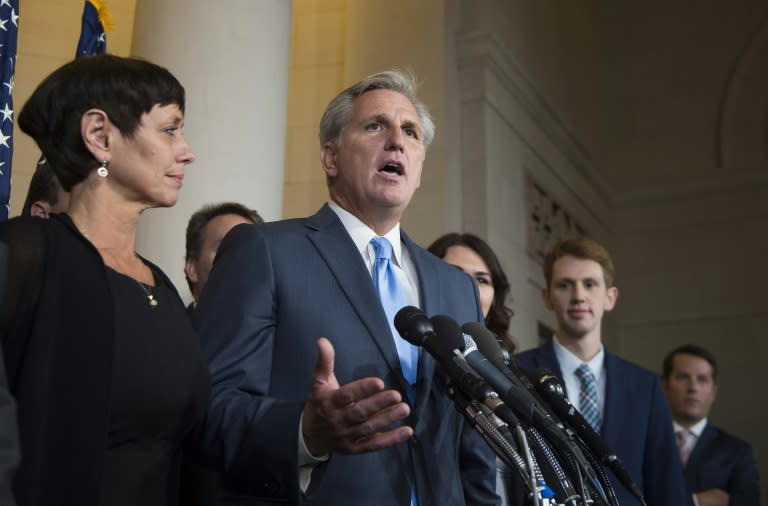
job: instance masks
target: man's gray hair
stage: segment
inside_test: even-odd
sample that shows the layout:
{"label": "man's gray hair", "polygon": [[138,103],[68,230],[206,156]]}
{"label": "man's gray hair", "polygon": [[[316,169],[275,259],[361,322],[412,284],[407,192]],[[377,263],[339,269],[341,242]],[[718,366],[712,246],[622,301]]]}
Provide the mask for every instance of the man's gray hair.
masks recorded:
{"label": "man's gray hair", "polygon": [[375,90],[390,90],[402,94],[412,103],[417,112],[423,132],[422,139],[425,150],[427,149],[434,137],[435,126],[428,109],[416,96],[417,84],[413,74],[397,70],[390,70],[372,75],[353,85],[343,91],[329,103],[321,119],[319,136],[321,148],[328,142],[337,142],[350,118],[354,101],[358,97],[367,92]]}

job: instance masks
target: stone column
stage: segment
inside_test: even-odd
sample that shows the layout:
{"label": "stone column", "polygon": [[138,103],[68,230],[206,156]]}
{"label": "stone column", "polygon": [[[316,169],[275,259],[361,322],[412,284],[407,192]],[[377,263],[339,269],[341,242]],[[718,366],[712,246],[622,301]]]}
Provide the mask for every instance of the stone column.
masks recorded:
{"label": "stone column", "polygon": [[291,0],[231,0],[213,3],[202,0],[137,0],[136,6],[132,54],[167,67],[186,87],[186,122],[184,133],[197,155],[196,163],[188,165],[180,200],[173,209],[155,209],[145,212],[140,222],[137,243],[139,252],[158,264],[169,276],[185,299],[190,299],[183,272],[186,224],[190,215],[204,204],[235,200],[255,209],[268,221],[281,218],[291,20]]}

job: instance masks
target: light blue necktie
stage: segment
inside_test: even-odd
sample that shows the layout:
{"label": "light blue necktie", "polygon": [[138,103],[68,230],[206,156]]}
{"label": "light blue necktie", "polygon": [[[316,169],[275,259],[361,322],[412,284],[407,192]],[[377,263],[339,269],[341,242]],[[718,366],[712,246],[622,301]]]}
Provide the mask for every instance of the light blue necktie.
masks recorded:
{"label": "light blue necktie", "polygon": [[[415,402],[415,384],[417,380],[418,360],[418,348],[404,340],[394,326],[394,317],[400,309],[408,305],[407,297],[404,289],[398,282],[392,263],[392,244],[384,237],[374,237],[371,241],[375,254],[375,258],[372,271],[373,282],[382,303],[397,349],[403,375],[410,386],[407,393],[411,403]],[[415,488],[412,488],[410,506],[418,506]]]}
{"label": "light blue necktie", "polygon": [[579,380],[581,385],[579,396],[579,411],[584,418],[593,428],[596,432],[600,433],[601,423],[601,416],[599,408],[596,381],[595,377],[591,370],[587,364],[582,364],[574,371]]}
{"label": "light blue necktie", "polygon": [[408,305],[406,292],[398,282],[392,263],[392,244],[384,237],[374,237],[371,242],[375,252],[375,259],[372,271],[373,283],[378,293],[386,315],[395,343],[399,357],[403,375],[410,385],[415,385],[417,380],[418,360],[418,348],[404,340],[394,326],[394,317],[400,309]]}

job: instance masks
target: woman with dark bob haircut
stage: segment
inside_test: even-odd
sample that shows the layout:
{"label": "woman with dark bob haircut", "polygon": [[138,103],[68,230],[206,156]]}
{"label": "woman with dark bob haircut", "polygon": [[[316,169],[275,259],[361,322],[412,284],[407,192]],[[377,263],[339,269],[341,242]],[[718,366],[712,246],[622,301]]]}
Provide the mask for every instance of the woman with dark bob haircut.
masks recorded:
{"label": "woman with dark bob haircut", "polygon": [[184,121],[184,88],[166,69],[142,60],[103,55],[73,60],[52,73],[36,88],[17,119],[22,131],[33,137],[71,197],[66,213],[52,215],[51,219],[19,218],[0,224],[0,238],[9,248],[7,280],[0,316],[0,330],[10,389],[17,402],[22,458],[13,486],[19,506],[77,505],[82,506],[166,506],[178,504],[179,463],[182,445],[191,440],[204,419],[210,387],[197,339],[178,294],[164,272],[134,251],[138,216],[147,209],[175,205],[187,166],[196,157],[181,133]]}
{"label": "woman with dark bob haircut", "polygon": [[428,247],[428,251],[470,275],[476,281],[479,290],[482,309],[485,319],[486,327],[502,340],[511,354],[515,347],[512,337],[507,332],[513,312],[506,306],[505,301],[510,289],[510,285],[497,257],[488,244],[476,235],[470,234],[448,233],[438,238]]}

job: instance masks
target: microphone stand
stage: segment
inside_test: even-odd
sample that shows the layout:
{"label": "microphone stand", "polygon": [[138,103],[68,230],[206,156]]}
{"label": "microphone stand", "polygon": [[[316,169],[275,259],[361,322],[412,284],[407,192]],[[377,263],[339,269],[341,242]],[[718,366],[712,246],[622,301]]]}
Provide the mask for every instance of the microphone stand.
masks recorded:
{"label": "microphone stand", "polygon": [[[537,491],[536,478],[533,472],[534,468],[530,457],[527,464],[515,447],[515,443],[510,430],[508,424],[498,418],[487,406],[469,398],[465,393],[451,385],[448,389],[449,396],[454,400],[458,409],[479,433],[494,452],[509,467],[517,470],[524,482],[535,496]],[[524,449],[527,449],[527,441]],[[518,424],[516,430],[520,429]],[[526,456],[530,456],[526,451]],[[539,506],[538,501],[535,506]]]}
{"label": "microphone stand", "polygon": [[560,486],[564,504],[571,506],[578,506],[579,500],[583,497],[577,493],[574,487],[549,444],[535,428],[531,427],[527,432],[533,444],[537,447],[557,479],[555,481]]}

